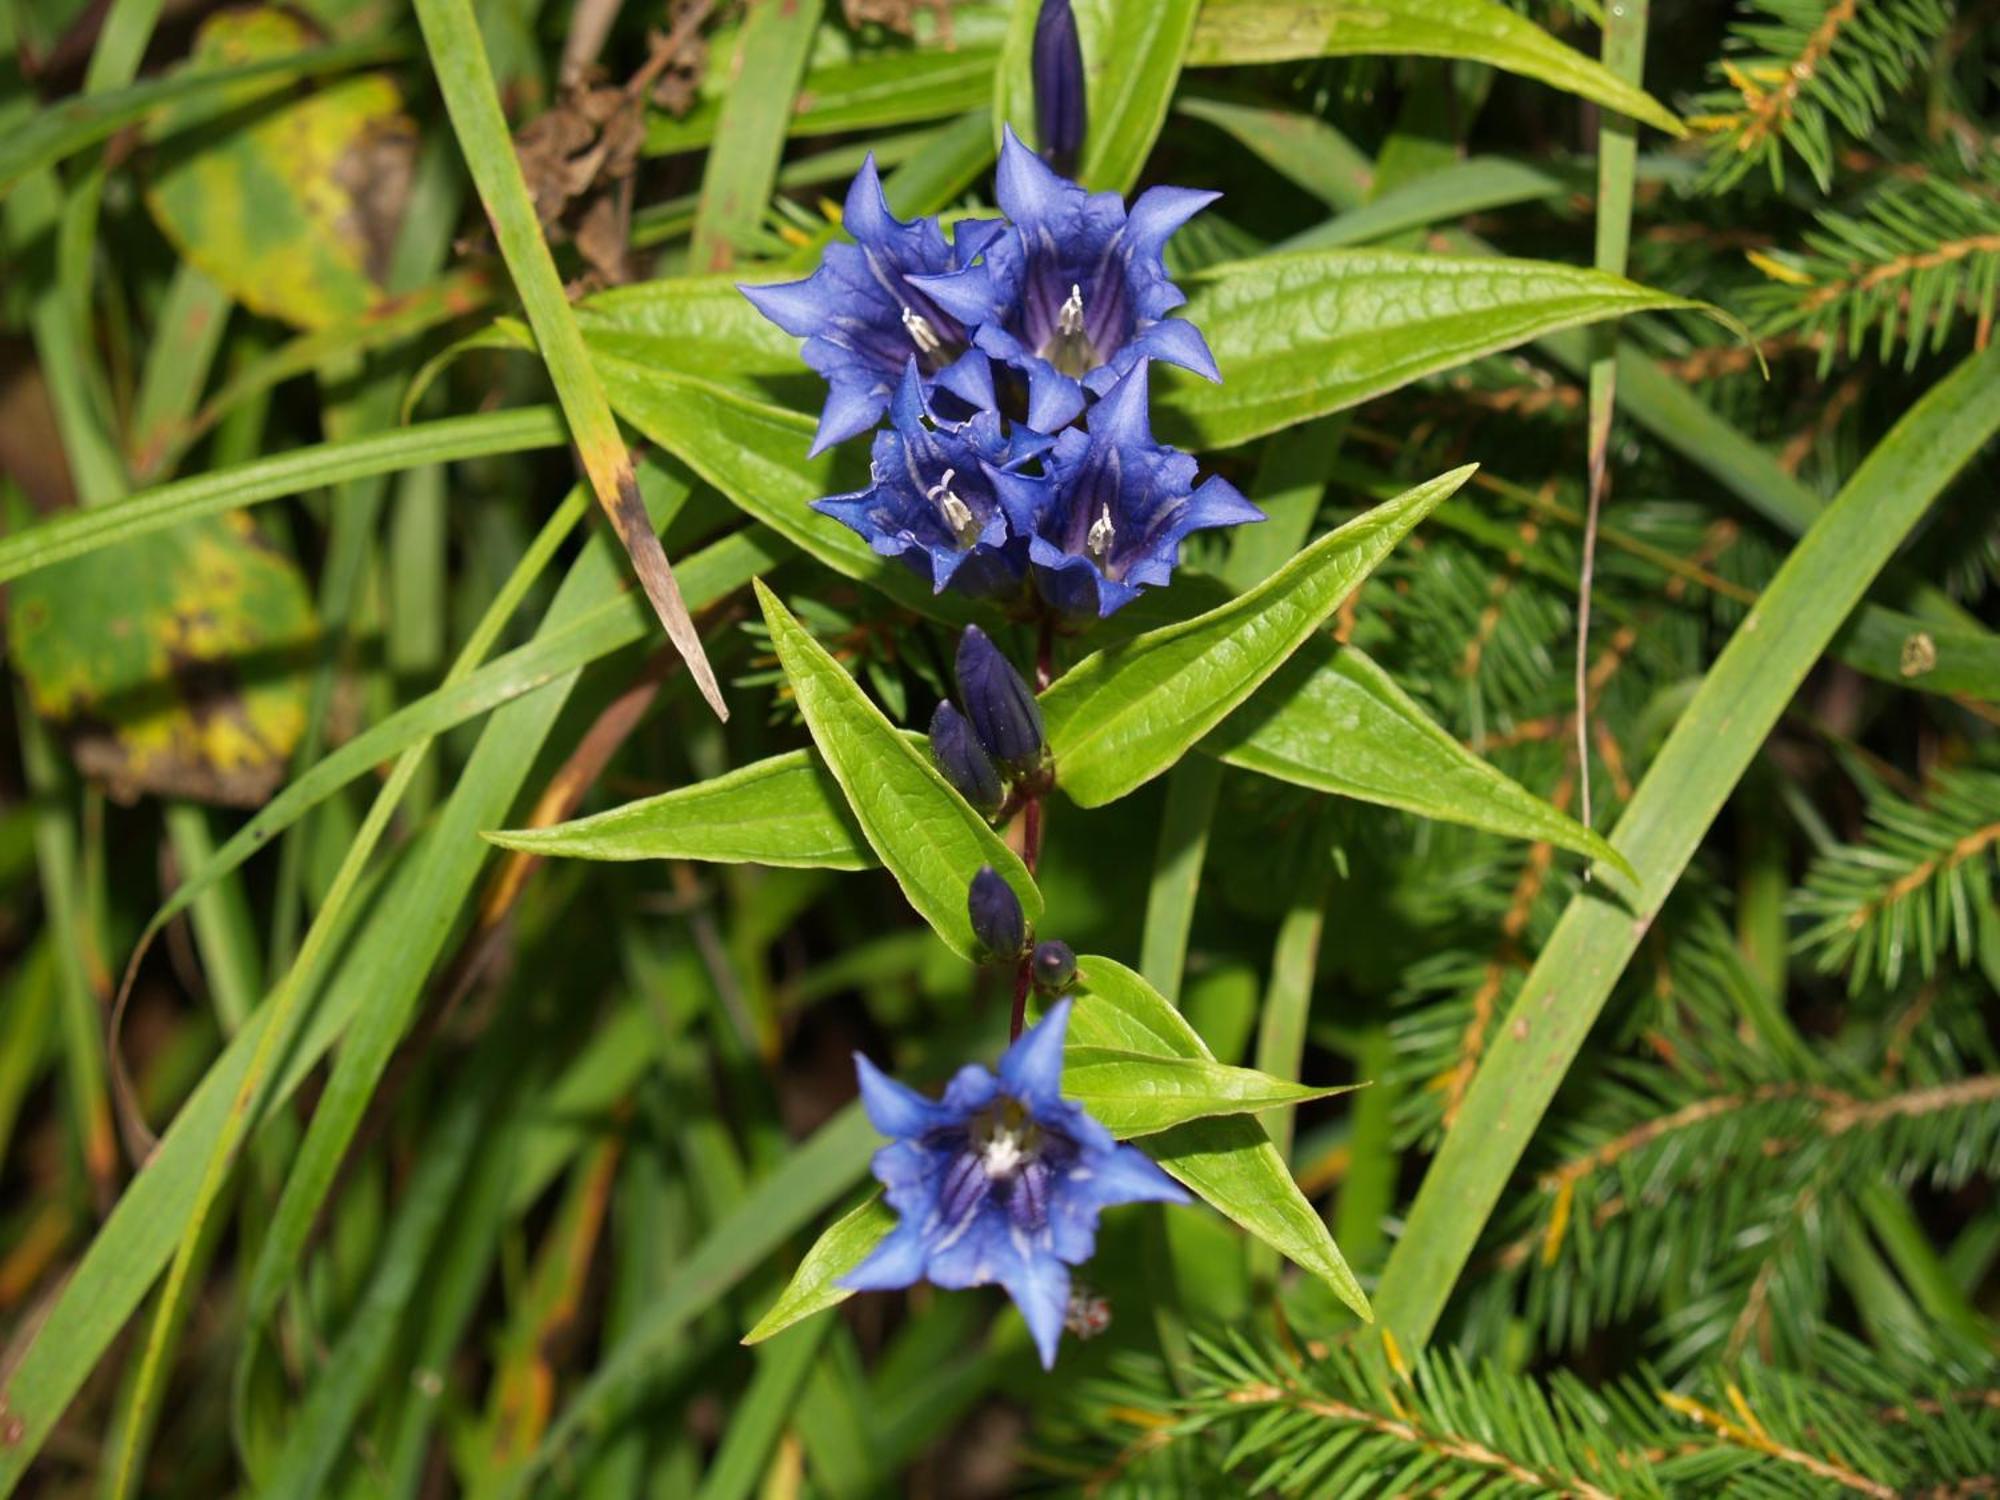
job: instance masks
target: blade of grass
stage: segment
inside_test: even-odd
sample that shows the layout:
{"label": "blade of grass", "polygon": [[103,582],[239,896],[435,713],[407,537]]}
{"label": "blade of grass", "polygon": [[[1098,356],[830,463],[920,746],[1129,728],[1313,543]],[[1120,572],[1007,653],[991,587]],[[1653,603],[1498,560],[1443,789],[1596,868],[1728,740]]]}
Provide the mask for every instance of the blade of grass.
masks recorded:
{"label": "blade of grass", "polygon": [[91,971],[102,966],[88,951],[86,918],[79,901],[83,885],[78,872],[77,831],[63,771],[50,735],[17,685],[16,704],[24,779],[35,804],[34,840],[45,927],[54,945],[59,1001],[60,1037],[68,1106],[86,1171],[100,1205],[108,1202],[117,1169],[118,1151],[109,1100],[102,1010]]}
{"label": "blade of grass", "polygon": [[1403,1234],[1385,1269],[1376,1305],[1382,1322],[1408,1347],[1426,1343],[1491,1211],[1619,975],[1767,733],[1862,594],[1949,481],[2000,427],[2000,346],[1972,356],[1930,390],[1873,451],[1797,546],[1703,680],[1620,819],[1611,839],[1639,872],[1635,910],[1590,887],[1573,896],[1478,1069],[1455,1125],[1427,1173]]}
{"label": "blade of grass", "polygon": [[432,421],[344,442],[324,443],[145,490],[107,504],[63,513],[0,540],[0,583],[101,547],[133,539],[194,519],[297,494],[348,479],[431,464],[539,450],[562,445],[567,437],[558,411],[540,406]]}
{"label": "blade of grass", "polygon": [[835,1321],[823,1314],[789,1330],[757,1348],[757,1369],[734,1414],[714,1459],[704,1477],[695,1500],[750,1500],[805,1386],[805,1382]]}
{"label": "blade of grass", "polygon": [[[1588,331],[1593,354],[1588,375],[1587,508],[1583,535],[1574,667],[1576,756],[1580,790],[1580,821],[1587,827],[1592,825],[1588,673],[1588,650],[1595,554],[1600,513],[1608,485],[1611,425],[1616,403],[1618,326],[1603,324]],[[1637,123],[1628,117],[1601,111],[1598,134],[1598,182],[1594,260],[1597,270],[1623,275],[1629,247],[1637,145]],[[1602,34],[1602,59],[1608,72],[1637,89],[1643,73],[1649,0],[1628,0],[1611,8]]]}
{"label": "blade of grass", "polygon": [[470,0],[416,0],[416,10],[430,59],[463,154],[547,366],[591,488],[626,551],[668,635],[717,717],[726,720],[728,711],[659,538],[647,523],[629,454],[589,358],[521,173]]}
{"label": "blade of grass", "polygon": [[[1286,1081],[1299,1081],[1333,868],[1323,809],[1313,816],[1314,830],[1306,840],[1307,867],[1300,875],[1296,891],[1280,923],[1259,1022],[1254,1067]],[[1290,1162],[1295,1120],[1293,1107],[1280,1107],[1258,1116],[1282,1160]],[[1277,1275],[1277,1251],[1260,1242],[1249,1247],[1253,1277],[1266,1285]]]}
{"label": "blade of grass", "polygon": [[1222,771],[1220,761],[1198,755],[1185,758],[1169,775],[1142,934],[1139,972],[1167,1001],[1178,1004],[1190,930]]}
{"label": "blade of grass", "polygon": [[847,1192],[861,1176],[879,1139],[858,1104],[849,1104],[751,1190],[679,1265],[672,1282],[623,1341],[611,1349],[553,1424],[533,1460],[513,1475],[509,1495],[525,1493],[530,1483],[574,1439],[587,1431],[604,1431],[615,1418],[624,1399],[657,1363],[665,1359],[688,1322],[741,1280],[775,1248]]}
{"label": "blade of grass", "polygon": [[773,189],[795,98],[821,15],[821,0],[748,0],[747,14],[730,67],[729,87],[723,99],[713,144],[707,152],[689,255],[691,269],[712,272],[727,271],[735,262],[737,245],[756,234]]}
{"label": "blade of grass", "polygon": [[[0,1447],[0,1497],[14,1490],[65,1407],[176,1250],[176,1242],[201,1198],[205,1167],[216,1145],[234,1132],[233,1102],[251,1073],[250,1062],[271,1050],[266,1038],[278,1013],[268,1001],[257,1010],[180,1111],[157,1151],[118,1202],[3,1388],[6,1408],[19,1422],[19,1442]],[[434,863],[406,861],[379,904],[400,922],[448,927],[469,894],[489,847],[476,832],[502,823],[550,728],[563,694],[553,690],[535,697],[535,717],[498,715],[483,733],[473,760],[459,777],[438,823],[424,835],[424,844],[446,846]],[[343,972],[338,982],[321,985],[315,973],[306,987],[324,994],[294,1046],[281,1049],[286,1064],[265,1092],[272,1104],[294,1091],[339,1035],[365,997]],[[719,593],[738,587],[746,545],[731,537],[691,561],[719,552],[730,560],[702,585]],[[600,566],[598,593],[610,592],[614,574]],[[572,520],[588,505],[578,491]]]}

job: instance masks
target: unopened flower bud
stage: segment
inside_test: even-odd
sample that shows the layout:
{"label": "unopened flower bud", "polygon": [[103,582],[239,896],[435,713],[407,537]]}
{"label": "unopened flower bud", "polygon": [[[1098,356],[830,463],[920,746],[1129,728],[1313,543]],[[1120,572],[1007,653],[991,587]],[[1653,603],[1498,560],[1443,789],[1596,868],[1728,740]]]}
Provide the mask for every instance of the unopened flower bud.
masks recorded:
{"label": "unopened flower bud", "polygon": [[1005,794],[999,774],[966,718],[949,702],[938,704],[929,728],[930,751],[938,771],[979,813],[990,818],[1003,805]]}
{"label": "unopened flower bud", "polygon": [[1032,71],[1038,142],[1043,155],[1059,173],[1073,174],[1083,142],[1086,124],[1084,61],[1071,0],[1043,0],[1036,22],[1032,53]]}
{"label": "unopened flower bud", "polygon": [[978,626],[967,626],[961,638],[955,663],[960,702],[980,742],[1003,770],[1016,774],[1038,767],[1043,758],[1044,734],[1041,712],[1029,685]]}
{"label": "unopened flower bud", "polygon": [[996,962],[1011,961],[1018,958],[1026,944],[1026,920],[1020,901],[1006,881],[991,866],[986,866],[973,878],[968,897],[968,914],[975,939],[983,957]]}
{"label": "unopened flower bud", "polygon": [[1057,995],[1067,990],[1073,983],[1077,972],[1077,961],[1073,949],[1059,940],[1046,940],[1035,945],[1031,961],[1032,975],[1035,986],[1045,995]]}

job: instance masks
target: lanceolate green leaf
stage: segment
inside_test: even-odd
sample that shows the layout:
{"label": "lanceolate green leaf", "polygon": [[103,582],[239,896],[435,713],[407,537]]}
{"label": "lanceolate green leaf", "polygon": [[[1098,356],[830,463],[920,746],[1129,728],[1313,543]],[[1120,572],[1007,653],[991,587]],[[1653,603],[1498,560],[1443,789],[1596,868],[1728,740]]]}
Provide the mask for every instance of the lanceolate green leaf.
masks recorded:
{"label": "lanceolate green leaf", "polygon": [[1333,249],[1276,254],[1219,267],[1194,281],[1185,316],[1203,330],[1224,379],[1219,386],[1174,372],[1162,381],[1162,436],[1186,446],[1216,448],[1238,444],[1310,417],[1341,409],[1426,376],[1558,330],[1637,312],[1701,306],[1594,270],[1522,259],[1464,260],[1387,251]]}
{"label": "lanceolate green leaf", "polygon": [[1200,749],[1235,766],[1318,791],[1397,808],[1436,820],[1465,824],[1510,837],[1547,842],[1604,861],[1630,877],[1630,866],[1606,841],[1466,749],[1428,717],[1380,666],[1355,647],[1338,648],[1323,638],[1304,646],[1270,681],[1201,742]]}
{"label": "lanceolate green leaf", "polygon": [[1520,1157],[1618,978],[1720,810],[1795,692],[1868,586],[1953,476],[2000,430],[2000,346],[1971,357],[1929,391],[1880,443],[1799,543],[1703,680],[1632,798],[1612,837],[1640,875],[1634,908],[1588,887],[1573,898],[1491,1041],[1443,1147],[1427,1174],[1402,1237],[1386,1266],[1379,1296],[1384,1323],[1409,1344],[1426,1342]]}
{"label": "lanceolate green leaf", "polygon": [[1164,771],[1269,678],[1428,511],[1456,490],[1475,470],[1469,465],[1405,492],[1324,537],[1260,585],[1204,615],[1142,635],[1086,658],[1049,688],[1041,700],[1059,783],[1071,799],[1089,808],[1117,799]]}
{"label": "lanceolate green leaf", "polygon": [[738,276],[665,277],[603,292],[578,307],[578,322],[592,351],[606,353],[648,368],[700,376],[798,375],[802,370],[798,340],[761,315],[737,287]]}
{"label": "lanceolate green leaf", "polygon": [[[1262,1126],[1252,1117],[1239,1115],[1195,1120],[1143,1138],[1139,1143],[1161,1166],[1229,1218],[1303,1268],[1322,1278],[1360,1317],[1370,1318],[1368,1301],[1319,1215],[1297,1186]],[[1071,1046],[1112,1048],[1161,1057],[1213,1062],[1206,1047],[1185,1019],[1134,972],[1108,959],[1086,955],[1079,960],[1079,976],[1069,1034]]]}
{"label": "lanceolate green leaf", "polygon": [[[1075,176],[1086,188],[1126,194],[1133,186],[1165,119],[1201,0],[1150,0],[1138,5],[1125,0],[1075,0],[1073,5],[1085,67],[1087,133]],[[1001,123],[1010,124],[1025,143],[1036,146],[1034,88],[1031,67],[1033,37],[1040,4],[1016,4],[1000,65],[994,129],[997,142]]]}
{"label": "lanceolate green leaf", "polygon": [[428,422],[386,433],[316,445],[146,490],[106,504],[69,511],[0,540],[0,583],[114,542],[126,541],[184,522],[350,480],[430,464],[558,447],[568,439],[558,411],[550,407],[532,407]]}
{"label": "lanceolate green leaf", "polygon": [[1206,1058],[1170,1057],[1110,1047],[1082,1045],[1066,1049],[1062,1091],[1119,1138],[1149,1135],[1197,1119],[1249,1113],[1331,1097],[1348,1089],[1307,1087],[1249,1068],[1230,1066]]}
{"label": "lanceolate green leaf", "polygon": [[877,1193],[832,1224],[820,1237],[799,1264],[786,1288],[741,1341],[746,1344],[756,1344],[813,1314],[844,1301],[853,1294],[836,1281],[863,1261],[895,1226],[898,1217]]}
{"label": "lanceolate green leaf", "polygon": [[932,593],[907,566],[874,553],[856,533],[810,509],[810,502],[836,489],[832,457],[808,458],[814,423],[810,418],[715,384],[679,377],[662,368],[637,364],[600,349],[596,359],[614,404],[628,422],[694,469],[743,510],[842,575],[866,583],[904,606],[947,623],[962,623],[974,617],[962,595]]}
{"label": "lanceolate green leaf", "polygon": [[799,750],[766,759],[712,779],[549,828],[488,833],[486,837],[498,845],[536,855],[604,860],[678,859],[853,870],[876,867],[878,862],[823,760],[813,751]]}
{"label": "lanceolate green leaf", "polygon": [[1253,64],[1329,56],[1415,55],[1474,60],[1538,80],[1617,110],[1677,136],[1686,132],[1676,117],[1652,98],[1595,61],[1555,40],[1546,31],[1496,0],[1205,0],[1186,60],[1194,66]]}
{"label": "lanceolate green leaf", "polygon": [[858,685],[759,580],[756,591],[776,649],[806,723],[869,842],[916,909],[954,950],[970,958],[976,951],[966,904],[970,884],[982,866],[991,866],[1012,886],[1032,924],[1042,913],[1041,895],[1019,858],[866,697]]}

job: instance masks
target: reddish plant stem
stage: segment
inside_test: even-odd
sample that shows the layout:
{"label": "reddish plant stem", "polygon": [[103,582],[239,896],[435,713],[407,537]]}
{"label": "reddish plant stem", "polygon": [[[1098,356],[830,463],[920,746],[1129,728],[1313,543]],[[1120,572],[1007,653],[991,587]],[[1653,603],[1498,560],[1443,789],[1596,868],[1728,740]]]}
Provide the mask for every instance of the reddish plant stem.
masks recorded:
{"label": "reddish plant stem", "polygon": [[[1042,792],[1038,789],[1026,798],[1022,809],[1023,821],[1022,860],[1031,878],[1037,873],[1043,833]],[[1010,1042],[1019,1038],[1025,1027],[1027,997],[1032,981],[1031,952],[1023,952],[1017,963],[1010,1023]],[[1053,678],[1053,654],[1054,616],[1045,611],[1039,623],[1035,669],[1035,685],[1038,693],[1046,690]]]}

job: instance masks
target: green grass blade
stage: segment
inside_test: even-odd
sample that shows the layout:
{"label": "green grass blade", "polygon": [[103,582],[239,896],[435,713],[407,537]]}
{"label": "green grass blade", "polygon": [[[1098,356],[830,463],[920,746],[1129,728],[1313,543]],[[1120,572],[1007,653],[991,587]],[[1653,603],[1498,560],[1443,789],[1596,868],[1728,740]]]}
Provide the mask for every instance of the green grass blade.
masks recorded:
{"label": "green grass blade", "polygon": [[523,179],[470,0],[416,0],[416,10],[430,59],[463,154],[538,343],[593,492],[624,547],[663,626],[716,715],[726,720],[729,714],[661,543],[646,522],[629,454],[588,355]]}
{"label": "green grass blade", "polygon": [[1139,972],[1169,1003],[1178,1003],[1189,937],[1211,824],[1221,780],[1221,765],[1207,756],[1188,756],[1169,773],[1142,934]]}
{"label": "green grass blade", "polygon": [[1875,449],[1799,544],[1710,670],[1629,803],[1611,838],[1640,874],[1635,912],[1596,888],[1573,897],[1490,1045],[1450,1133],[1425,1178],[1404,1233],[1385,1270],[1377,1302],[1384,1323],[1409,1345],[1424,1344],[1534,1131],[1620,973],[1764,738],[1862,594],[1952,477],[2000,427],[2000,348],[1970,358],[1926,394]]}
{"label": "green grass blade", "polygon": [[103,505],[67,512],[0,540],[0,583],[95,549],[155,532],[193,519],[293,495],[342,481],[435,463],[560,447],[567,436],[553,408],[531,408],[451,418],[341,442],[318,444],[235,467],[166,484]]}
{"label": "green grass blade", "polygon": [[690,266],[699,271],[724,271],[734,264],[737,245],[750,239],[758,230],[773,189],[795,98],[821,15],[821,0],[751,0],[732,62],[728,88],[717,119],[714,144],[707,153],[690,250]]}

